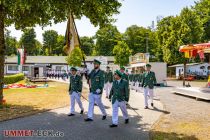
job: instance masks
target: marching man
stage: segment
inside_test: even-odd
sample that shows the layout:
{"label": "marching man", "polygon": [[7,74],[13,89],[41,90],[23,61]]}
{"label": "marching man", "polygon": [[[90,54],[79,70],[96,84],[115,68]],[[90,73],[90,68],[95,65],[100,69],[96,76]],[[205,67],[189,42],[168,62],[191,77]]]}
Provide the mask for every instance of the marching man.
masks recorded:
{"label": "marching man", "polygon": [[[120,69],[120,73],[123,75],[121,77],[124,81],[125,79],[128,83],[129,86],[129,80],[128,76],[125,72],[125,67],[122,66]],[[127,103],[129,100],[130,94],[130,90],[128,85],[128,99]]]}
{"label": "marching man", "polygon": [[118,125],[118,108],[119,106],[121,110],[124,118],[125,120],[125,124],[129,123],[129,120],[126,105],[127,102],[129,97],[129,88],[128,81],[122,79],[121,77],[123,76],[121,72],[117,70],[114,75],[115,79],[115,82],[114,80],[112,88],[110,92],[109,98],[112,102],[112,107],[113,111],[112,116],[112,124],[110,126],[111,128],[119,126]]}
{"label": "marching man", "polygon": [[71,103],[70,112],[71,113],[67,115],[70,116],[74,116],[75,114],[75,100],[76,100],[80,108],[81,109],[80,114],[83,114],[84,110],[80,97],[81,97],[82,87],[82,80],[81,76],[77,75],[76,72],[77,74],[77,69],[74,67],[72,67],[71,70],[72,76],[71,74],[70,80],[69,91]]}
{"label": "marching man", "polygon": [[105,110],[104,106],[101,100],[101,97],[104,85],[104,73],[101,69],[100,71],[100,66],[101,62],[95,59],[94,60],[94,68],[89,75],[89,81],[90,89],[89,100],[88,117],[85,121],[93,121],[94,108],[94,104],[96,101],[96,103],[100,109],[103,115],[102,120],[105,120],[107,115],[106,111]]}
{"label": "marching man", "polygon": [[151,105],[152,107],[154,106],[153,101],[154,94],[153,92],[154,86],[157,82],[156,81],[156,77],[154,72],[150,71],[151,70],[151,66],[150,64],[146,64],[146,72],[143,74],[142,79],[142,85],[144,92],[145,108],[146,109],[148,109],[148,97],[149,97],[151,101]]}
{"label": "marching man", "polygon": [[112,71],[111,71],[109,66],[107,66],[107,70],[105,74],[105,83],[106,97],[107,99],[109,97],[110,91],[112,87],[113,78],[113,74]]}

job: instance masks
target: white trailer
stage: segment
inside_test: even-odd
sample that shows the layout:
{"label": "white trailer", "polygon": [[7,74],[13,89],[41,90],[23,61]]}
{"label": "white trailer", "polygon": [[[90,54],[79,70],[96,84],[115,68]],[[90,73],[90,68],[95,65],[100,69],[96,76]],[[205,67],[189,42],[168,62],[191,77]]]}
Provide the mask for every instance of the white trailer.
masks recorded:
{"label": "white trailer", "polygon": [[[167,76],[167,64],[163,62],[152,62],[148,63],[153,67],[151,67],[151,71],[155,72],[156,77],[157,81],[157,84],[165,84]],[[138,71],[137,74],[140,70],[145,69],[146,69],[146,63],[134,63],[136,64],[131,64],[130,66],[130,70],[128,71],[132,71],[131,70],[136,72],[137,71]]]}
{"label": "white trailer", "polygon": [[163,62],[151,62],[148,64],[151,64],[152,68],[151,66],[151,71],[155,72],[156,77],[158,85],[159,84],[165,83],[167,76],[167,64]]}

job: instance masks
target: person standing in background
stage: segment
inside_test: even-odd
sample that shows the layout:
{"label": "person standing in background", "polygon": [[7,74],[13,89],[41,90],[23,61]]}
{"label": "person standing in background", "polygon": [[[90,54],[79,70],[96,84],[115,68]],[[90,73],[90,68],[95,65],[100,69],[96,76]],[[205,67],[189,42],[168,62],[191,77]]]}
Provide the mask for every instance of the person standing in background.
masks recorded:
{"label": "person standing in background", "polygon": [[157,83],[155,73],[151,71],[151,66],[150,64],[146,64],[146,73],[145,71],[142,77],[142,85],[144,92],[145,110],[146,109],[148,109],[148,97],[149,97],[151,101],[151,105],[152,107],[154,106],[153,102],[154,92],[154,87]]}
{"label": "person standing in background", "polygon": [[109,97],[110,91],[112,87],[113,78],[113,74],[112,71],[111,71],[109,66],[107,66],[107,69],[105,73],[105,85],[104,85],[106,93],[106,98],[108,98]]}

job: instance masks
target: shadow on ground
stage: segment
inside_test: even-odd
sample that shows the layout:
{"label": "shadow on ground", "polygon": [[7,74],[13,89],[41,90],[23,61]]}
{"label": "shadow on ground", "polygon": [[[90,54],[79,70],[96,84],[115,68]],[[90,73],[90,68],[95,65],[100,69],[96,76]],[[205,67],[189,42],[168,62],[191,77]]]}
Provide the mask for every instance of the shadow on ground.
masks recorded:
{"label": "shadow on ground", "polygon": [[13,105],[8,104],[4,105],[1,109],[0,107],[0,122],[13,119],[21,117],[28,116],[43,112],[47,111],[47,109],[36,109],[36,108],[32,106],[22,105]]}
{"label": "shadow on ground", "polygon": [[173,133],[166,132],[156,131],[150,131],[150,140],[197,140],[199,139],[194,136],[194,135],[190,136],[183,134],[179,134],[171,132]]}
{"label": "shadow on ground", "polygon": [[[141,120],[141,116],[130,116],[130,124],[124,124],[124,119],[121,117],[119,117],[119,123],[118,128],[108,128],[111,123],[111,116],[107,116],[107,120],[101,120],[102,115],[94,115],[94,122],[84,122],[84,118],[86,117],[86,114],[84,115],[77,114],[73,117],[68,117],[67,114],[69,112],[63,113],[67,110],[61,110],[61,112],[59,108],[59,111],[53,112],[46,112],[22,118],[19,118],[12,120],[0,122],[0,131],[2,132],[5,130],[50,130],[59,131],[64,133],[64,137],[60,138],[56,138],[54,139],[75,140],[129,140],[145,140],[149,139],[149,133],[146,128],[148,124],[140,124]],[[51,140],[55,138],[49,137],[43,137],[15,138],[5,137],[1,134],[0,139],[10,139],[14,140],[19,139],[17,140],[32,139],[47,139]]]}

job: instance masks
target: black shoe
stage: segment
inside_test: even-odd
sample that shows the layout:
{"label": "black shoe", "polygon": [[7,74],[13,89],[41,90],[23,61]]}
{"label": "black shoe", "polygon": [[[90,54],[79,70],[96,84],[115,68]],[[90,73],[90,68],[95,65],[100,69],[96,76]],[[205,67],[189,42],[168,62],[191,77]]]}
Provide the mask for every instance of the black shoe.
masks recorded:
{"label": "black shoe", "polygon": [[152,102],[151,104],[152,108],[154,105]]}
{"label": "black shoe", "polygon": [[72,116],[76,115],[71,113],[69,114],[68,115],[68,116]]}
{"label": "black shoe", "polygon": [[148,109],[148,106],[145,106],[144,109]]}
{"label": "black shoe", "polygon": [[106,115],[102,117],[102,120],[105,120],[106,119]]}
{"label": "black shoe", "polygon": [[117,127],[119,126],[117,125],[113,124],[108,126],[110,126],[110,128]]}
{"label": "black shoe", "polygon": [[80,114],[83,114],[84,112],[84,110],[81,110]]}
{"label": "black shoe", "polygon": [[93,120],[89,118],[85,118],[87,119],[84,119],[84,121],[88,122],[93,121]]}
{"label": "black shoe", "polygon": [[125,119],[125,124],[128,124],[129,123],[129,119]]}

